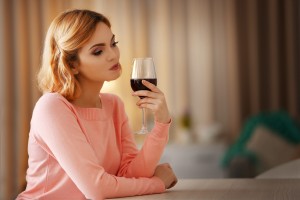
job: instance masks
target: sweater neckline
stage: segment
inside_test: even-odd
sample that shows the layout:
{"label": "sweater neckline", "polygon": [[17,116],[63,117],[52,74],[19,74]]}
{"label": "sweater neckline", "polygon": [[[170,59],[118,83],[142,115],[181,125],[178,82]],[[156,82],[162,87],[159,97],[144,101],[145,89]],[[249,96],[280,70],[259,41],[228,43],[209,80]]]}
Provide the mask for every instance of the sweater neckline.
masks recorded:
{"label": "sweater neckline", "polygon": [[99,93],[99,97],[101,101],[102,105],[102,107],[100,108],[86,107],[82,107],[72,104],[72,105],[75,109],[84,119],[92,121],[102,121],[107,119],[107,116],[105,110],[105,104],[104,99]]}

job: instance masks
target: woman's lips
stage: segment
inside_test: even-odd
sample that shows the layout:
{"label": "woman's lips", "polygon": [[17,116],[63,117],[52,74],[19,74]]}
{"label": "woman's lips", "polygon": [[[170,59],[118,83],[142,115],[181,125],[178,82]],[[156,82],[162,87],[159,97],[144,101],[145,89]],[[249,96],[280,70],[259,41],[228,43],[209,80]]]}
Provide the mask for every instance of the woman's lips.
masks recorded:
{"label": "woman's lips", "polygon": [[120,68],[120,64],[119,63],[115,65],[110,68],[110,70],[119,70]]}

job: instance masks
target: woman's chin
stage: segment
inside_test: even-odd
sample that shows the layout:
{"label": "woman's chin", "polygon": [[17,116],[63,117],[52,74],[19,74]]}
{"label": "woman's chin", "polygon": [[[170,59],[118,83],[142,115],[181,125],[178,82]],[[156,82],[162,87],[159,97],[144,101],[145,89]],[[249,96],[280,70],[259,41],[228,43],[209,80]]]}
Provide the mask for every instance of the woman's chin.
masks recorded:
{"label": "woman's chin", "polygon": [[117,75],[106,81],[108,82],[116,80],[121,76],[121,73]]}

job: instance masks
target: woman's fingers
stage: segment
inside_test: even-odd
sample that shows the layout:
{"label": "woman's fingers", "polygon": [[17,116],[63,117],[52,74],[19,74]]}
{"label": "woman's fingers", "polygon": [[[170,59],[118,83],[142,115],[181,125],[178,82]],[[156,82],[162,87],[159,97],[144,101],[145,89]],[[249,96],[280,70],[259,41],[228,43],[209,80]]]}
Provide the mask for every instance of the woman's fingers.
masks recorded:
{"label": "woman's fingers", "polygon": [[143,106],[141,105],[147,106],[144,108],[154,109],[163,103],[163,101],[159,99],[156,99],[147,97],[142,99],[141,98],[138,102],[137,100],[137,104],[136,102],[137,106]]}
{"label": "woman's fingers", "polygon": [[157,93],[161,92],[156,86],[148,81],[144,80],[142,80],[142,84],[146,86],[148,88],[153,92],[157,92]]}
{"label": "woman's fingers", "polygon": [[150,91],[146,90],[142,90],[136,91],[131,94],[134,96],[144,96],[148,97],[155,98],[155,94],[162,94],[161,90],[153,84],[145,80],[142,81],[142,82],[146,87],[150,89]]}
{"label": "woman's fingers", "polygon": [[140,91],[133,92],[132,95],[135,96],[147,97],[152,98],[157,98],[157,94],[159,93],[155,93],[151,91],[145,90],[138,90]]}
{"label": "woman's fingers", "polygon": [[164,182],[165,186],[166,189],[173,188],[171,187],[175,186],[178,181],[178,180],[174,172],[171,167],[168,163],[164,163],[157,166],[155,170],[154,176],[156,176],[162,180]]}
{"label": "woman's fingers", "polygon": [[151,109],[154,114],[156,121],[163,123],[169,123],[170,121],[170,117],[165,98],[163,92],[150,82],[143,80],[143,84],[151,90],[151,91],[146,90],[142,90],[134,92],[132,95],[135,96],[143,97],[142,99],[138,100],[136,104],[141,108]]}
{"label": "woman's fingers", "polygon": [[175,176],[175,179],[177,179],[173,181],[169,187],[166,188],[169,189],[173,187],[177,184],[178,180]]}

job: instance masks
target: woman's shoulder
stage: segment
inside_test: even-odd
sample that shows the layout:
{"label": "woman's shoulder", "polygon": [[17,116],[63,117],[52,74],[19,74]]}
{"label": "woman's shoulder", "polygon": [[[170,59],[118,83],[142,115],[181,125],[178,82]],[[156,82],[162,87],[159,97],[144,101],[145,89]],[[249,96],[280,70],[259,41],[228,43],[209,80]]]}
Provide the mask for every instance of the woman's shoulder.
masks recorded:
{"label": "woman's shoulder", "polygon": [[61,95],[57,93],[44,93],[39,99],[35,105],[35,106],[33,110],[32,118],[31,122],[33,126],[38,124],[41,123],[41,120],[50,120],[48,119],[55,120],[59,120],[64,117],[73,110],[72,105],[70,102]]}
{"label": "woman's shoulder", "polygon": [[65,98],[60,94],[58,93],[44,93],[39,99],[36,104],[36,107],[42,107],[47,108],[54,109],[61,106],[62,105],[70,107],[72,104]]}
{"label": "woman's shoulder", "polygon": [[53,103],[62,101],[64,102],[68,102],[67,99],[64,98],[61,94],[57,93],[52,93],[48,92],[50,93],[45,93],[39,98],[38,102],[55,102]]}

